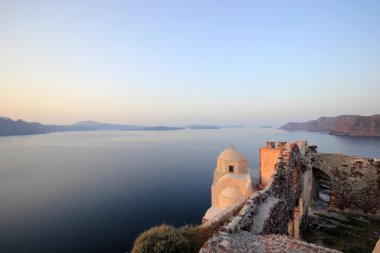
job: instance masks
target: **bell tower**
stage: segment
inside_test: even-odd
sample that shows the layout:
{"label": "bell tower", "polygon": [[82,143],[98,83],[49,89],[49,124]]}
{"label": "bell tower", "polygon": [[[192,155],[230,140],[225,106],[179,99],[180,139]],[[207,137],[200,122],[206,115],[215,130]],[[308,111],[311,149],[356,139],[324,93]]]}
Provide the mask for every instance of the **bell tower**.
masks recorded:
{"label": "bell tower", "polygon": [[211,219],[224,210],[232,206],[241,200],[246,199],[253,194],[252,182],[249,173],[248,161],[245,156],[238,151],[232,144],[230,147],[222,151],[217,158],[217,165],[214,172],[214,180],[211,189],[212,204],[204,216],[203,221],[206,221]]}

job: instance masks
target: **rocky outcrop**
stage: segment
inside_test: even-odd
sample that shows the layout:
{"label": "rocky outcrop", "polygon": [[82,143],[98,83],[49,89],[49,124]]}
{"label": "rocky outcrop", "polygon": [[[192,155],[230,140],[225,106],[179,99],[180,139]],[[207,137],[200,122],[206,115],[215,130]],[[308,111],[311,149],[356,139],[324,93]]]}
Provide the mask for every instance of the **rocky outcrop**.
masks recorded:
{"label": "rocky outcrop", "polygon": [[300,123],[291,122],[284,125],[279,129],[290,130],[301,130],[305,131],[326,132],[335,135],[360,136],[380,136],[380,114],[376,115],[369,116],[347,115],[343,115],[335,117],[322,117],[316,120]]}

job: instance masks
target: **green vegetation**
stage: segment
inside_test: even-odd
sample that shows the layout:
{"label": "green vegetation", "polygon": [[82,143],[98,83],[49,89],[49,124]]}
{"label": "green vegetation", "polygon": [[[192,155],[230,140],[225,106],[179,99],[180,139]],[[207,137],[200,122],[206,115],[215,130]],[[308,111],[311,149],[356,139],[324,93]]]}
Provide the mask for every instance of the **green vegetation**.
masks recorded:
{"label": "green vegetation", "polygon": [[178,228],[164,224],[150,229],[146,231],[139,235],[135,241],[133,248],[131,253],[193,253],[198,252],[203,245],[211,236],[215,228],[208,228],[189,226],[188,225]]}
{"label": "green vegetation", "polygon": [[231,220],[234,217],[239,213],[240,209],[237,209],[229,216],[208,227],[186,225],[178,228],[164,224],[159,226],[153,227],[144,232],[137,237],[134,243],[131,253],[174,253],[178,252],[185,253],[198,253],[203,245],[204,245],[209,238],[223,226],[227,225]]}

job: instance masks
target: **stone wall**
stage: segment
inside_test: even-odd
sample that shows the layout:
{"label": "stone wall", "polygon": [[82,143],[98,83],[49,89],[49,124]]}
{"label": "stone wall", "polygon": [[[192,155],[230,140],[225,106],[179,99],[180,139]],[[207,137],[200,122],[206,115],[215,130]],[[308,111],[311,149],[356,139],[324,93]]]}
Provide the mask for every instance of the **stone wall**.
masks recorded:
{"label": "stone wall", "polygon": [[220,231],[212,236],[200,251],[200,253],[229,253],[233,252],[246,253],[284,253],[288,252],[297,253],[305,252],[312,253],[339,253],[340,251],[335,250],[293,239],[283,235],[274,234],[262,235],[255,235],[249,232],[241,231],[234,234],[230,234],[224,231]]}
{"label": "stone wall", "polygon": [[235,215],[242,208],[245,203],[245,198],[241,198],[241,199],[231,206],[225,209],[210,220],[204,221],[202,221],[202,223],[201,227],[210,227],[215,226],[222,223],[226,221]]}
{"label": "stone wall", "polygon": [[281,200],[275,204],[270,210],[268,219],[265,220],[263,228],[261,234],[287,234],[288,230],[289,216],[287,208],[285,202]]}
{"label": "stone wall", "polygon": [[233,218],[230,223],[225,226],[224,229],[230,233],[231,233],[242,230],[246,230],[246,231],[250,230],[253,222],[253,217],[256,216],[261,205],[270,195],[269,194],[269,188],[267,188],[259,192],[254,193],[245,203],[243,207],[240,211],[238,215]]}
{"label": "stone wall", "polygon": [[[247,200],[238,214],[225,226],[221,228],[219,232],[215,233],[202,248],[200,252],[300,252],[305,249],[309,252],[338,252],[331,249],[324,248],[291,239],[300,239],[301,232],[306,223],[308,212],[312,211],[312,202],[316,200],[320,185],[318,184],[319,180],[323,183],[330,182],[330,209],[353,213],[365,214],[379,217],[380,213],[380,159],[371,159],[334,154],[323,154],[317,153],[317,146],[308,146],[306,141],[289,144],[282,142],[278,144],[279,155],[273,169],[264,168],[273,171],[270,180],[261,185],[262,190],[255,193]],[[269,142],[266,148],[261,149],[261,156],[265,156],[264,150],[275,149],[273,142]]]}
{"label": "stone wall", "polygon": [[267,147],[264,147],[260,149],[260,183],[262,187],[263,188],[264,188],[268,185],[273,173],[275,169],[275,165],[281,153],[281,149],[277,148],[274,147],[274,142],[268,142],[272,145],[267,144]]}
{"label": "stone wall", "polygon": [[352,213],[356,213],[365,215],[376,216],[380,215],[380,159],[372,159],[336,154],[317,154],[313,156],[313,172],[321,171],[330,177],[331,182],[330,191],[330,209],[335,210]]}
{"label": "stone wall", "polygon": [[[231,233],[242,230],[251,231],[254,218],[255,219],[266,219],[261,222],[264,224],[262,229],[258,232],[259,234],[272,233],[282,233],[286,234],[288,230],[288,221],[293,219],[293,213],[296,203],[299,187],[294,187],[294,175],[300,166],[301,158],[300,152],[297,144],[291,144],[283,148],[276,163],[274,172],[268,186],[265,189],[255,193],[248,199],[239,213],[228,225],[224,227],[226,231]],[[269,216],[264,216],[260,215],[260,210],[268,200],[270,198],[277,198],[279,201],[270,208]]]}

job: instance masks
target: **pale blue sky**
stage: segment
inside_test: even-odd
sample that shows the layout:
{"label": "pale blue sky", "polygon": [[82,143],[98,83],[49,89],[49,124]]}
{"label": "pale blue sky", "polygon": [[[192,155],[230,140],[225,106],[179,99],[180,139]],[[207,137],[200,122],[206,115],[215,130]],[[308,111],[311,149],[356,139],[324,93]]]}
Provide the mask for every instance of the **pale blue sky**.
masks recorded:
{"label": "pale blue sky", "polygon": [[90,119],[99,121],[138,124],[157,124],[178,125],[191,123],[261,125],[270,124],[279,125],[288,121],[299,121],[343,114],[371,115],[380,112],[380,1],[331,1],[163,1],[33,1],[1,0],[0,5],[0,115],[47,123],[69,123]]}

